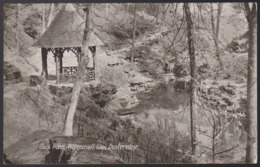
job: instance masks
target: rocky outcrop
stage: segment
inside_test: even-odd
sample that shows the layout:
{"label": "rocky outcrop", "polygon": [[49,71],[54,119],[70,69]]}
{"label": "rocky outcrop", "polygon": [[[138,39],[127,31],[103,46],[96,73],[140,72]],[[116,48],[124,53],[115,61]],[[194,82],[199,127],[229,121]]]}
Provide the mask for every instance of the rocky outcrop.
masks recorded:
{"label": "rocky outcrop", "polygon": [[[96,86],[92,86],[94,85],[88,86],[86,86],[82,87],[81,92],[82,96],[83,94],[85,95],[81,97],[83,98],[88,98],[94,100],[97,105],[102,108],[111,100],[114,98],[117,91],[117,87],[111,84],[99,84]],[[53,85],[49,85],[49,89],[52,94],[57,96],[60,97],[65,97],[66,95],[70,95],[72,93],[73,87],[67,87],[63,86],[61,87]],[[66,99],[66,102],[62,102],[62,103],[66,103],[68,99]]]}
{"label": "rocky outcrop", "polygon": [[51,93],[52,94],[60,97],[66,94],[68,94],[72,93],[73,88],[72,87],[68,87],[64,86],[60,87],[53,85],[49,85],[49,89]]}
{"label": "rocky outcrop", "polygon": [[103,108],[107,103],[108,102],[114,98],[117,91],[117,89],[114,85],[110,84],[100,84],[95,87],[86,87],[85,90],[86,91],[89,93],[90,93],[90,98],[95,101],[96,104]]}

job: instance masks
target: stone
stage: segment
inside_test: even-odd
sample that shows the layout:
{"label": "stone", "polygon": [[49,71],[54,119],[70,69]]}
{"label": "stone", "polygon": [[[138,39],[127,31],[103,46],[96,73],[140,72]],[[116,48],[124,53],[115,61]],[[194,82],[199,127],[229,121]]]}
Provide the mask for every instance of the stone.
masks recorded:
{"label": "stone", "polygon": [[12,65],[8,62],[4,62],[4,70],[3,68],[4,72],[5,80],[9,81],[15,79],[20,79],[21,77],[21,73],[19,69]]}
{"label": "stone", "polygon": [[34,86],[41,85],[43,81],[43,78],[40,76],[35,75],[31,75],[30,78],[30,86]]}
{"label": "stone", "polygon": [[5,74],[6,78],[6,80],[11,80],[20,78],[20,72],[16,71],[14,72],[13,72]]}
{"label": "stone", "polygon": [[129,100],[128,102],[125,98],[121,98],[119,99],[119,103],[122,107],[126,108],[124,107],[128,107],[127,106],[129,102]]}
{"label": "stone", "polygon": [[56,95],[58,90],[58,87],[53,85],[49,85],[49,89],[51,93],[51,94]]}
{"label": "stone", "polygon": [[117,90],[116,86],[115,86],[111,84],[103,84],[105,85],[100,84],[96,87],[85,88],[88,93],[89,91],[91,99],[93,99],[97,105],[98,104],[102,109],[107,103],[108,102],[114,98],[115,98],[115,93],[116,95]]}
{"label": "stone", "polygon": [[107,94],[115,94],[117,92],[116,88],[117,87],[111,84],[108,84],[104,86],[100,89],[102,89],[102,93]]}

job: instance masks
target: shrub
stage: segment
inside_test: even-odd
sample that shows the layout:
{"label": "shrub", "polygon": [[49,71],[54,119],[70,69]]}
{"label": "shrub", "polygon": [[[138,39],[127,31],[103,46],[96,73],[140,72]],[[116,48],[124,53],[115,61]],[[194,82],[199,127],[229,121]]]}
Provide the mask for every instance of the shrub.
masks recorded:
{"label": "shrub", "polygon": [[173,71],[173,73],[174,73],[176,77],[183,77],[188,75],[187,71],[185,67],[186,66],[184,66],[180,64],[175,64]]}

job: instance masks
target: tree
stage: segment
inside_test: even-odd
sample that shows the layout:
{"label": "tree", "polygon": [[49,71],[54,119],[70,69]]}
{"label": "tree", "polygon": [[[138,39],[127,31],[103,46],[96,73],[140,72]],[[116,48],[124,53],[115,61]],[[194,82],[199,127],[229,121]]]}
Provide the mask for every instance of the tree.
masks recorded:
{"label": "tree", "polygon": [[53,13],[54,3],[51,3],[49,7],[49,10],[48,15],[49,13],[47,23],[46,25],[46,28],[48,28],[53,18]]}
{"label": "tree", "polygon": [[147,4],[145,2],[143,9],[143,13],[142,11],[143,19],[145,17],[145,13]]}
{"label": "tree", "polygon": [[125,4],[127,5],[126,8],[126,14],[125,14],[123,23],[126,25],[126,22],[128,14],[129,7],[129,3]]}
{"label": "tree", "polygon": [[45,5],[43,3],[42,6],[42,35],[44,33],[46,28],[45,23],[45,8],[44,10]]}
{"label": "tree", "polygon": [[71,100],[69,108],[67,114],[64,128],[63,135],[66,136],[73,136],[73,120],[76,110],[80,93],[81,86],[82,82],[82,78],[85,72],[86,65],[88,64],[89,60],[90,59],[88,54],[89,42],[90,34],[92,30],[92,28],[90,24],[91,19],[90,15],[91,5],[93,4],[88,4],[85,9],[84,7],[85,15],[85,19],[86,17],[85,23],[85,27],[83,36],[82,47],[82,51],[81,60],[79,64],[78,73],[78,74],[74,83]]}
{"label": "tree", "polygon": [[217,13],[217,17],[216,26],[215,23],[214,12],[213,8],[213,4],[211,2],[210,4],[210,10],[211,18],[212,32],[216,50],[216,56],[219,62],[221,69],[224,70],[224,66],[221,59],[220,55],[219,42],[219,36],[220,22],[220,18],[222,10],[223,4],[224,3],[218,3]]}
{"label": "tree", "polygon": [[220,150],[222,151],[217,151],[217,145],[220,145],[220,143],[223,139],[223,137],[226,133],[233,122],[237,121],[239,121],[235,119],[238,117],[238,113],[233,113],[227,112],[227,110],[222,109],[218,107],[214,104],[214,98],[215,94],[213,95],[209,95],[208,93],[207,84],[206,82],[204,83],[205,87],[201,86],[199,88],[199,94],[197,97],[199,103],[197,103],[207,120],[209,124],[209,125],[212,129],[211,133],[208,133],[207,130],[202,130],[199,126],[198,130],[199,134],[201,134],[211,139],[211,148],[210,146],[206,146],[198,142],[198,146],[200,146],[206,148],[211,151],[212,155],[212,162],[215,163],[215,160],[216,156],[225,153],[229,152],[238,147],[238,144],[233,141],[232,142],[232,146],[226,146],[229,148]]}
{"label": "tree", "polygon": [[19,21],[18,23],[19,17],[20,5],[21,4],[17,3],[17,8],[15,13],[16,17],[16,32],[15,36],[16,46],[17,53],[19,54],[19,48],[20,50],[19,46],[20,48],[19,43]]}
{"label": "tree", "polygon": [[135,62],[134,61],[134,57],[135,51],[134,52],[135,42],[135,38],[136,24],[136,8],[137,8],[135,3],[134,8],[134,23],[133,30],[132,45],[132,50],[131,59],[131,63]]}
{"label": "tree", "polygon": [[162,7],[162,11],[160,12],[162,12],[161,17],[160,27],[159,30],[161,34],[163,24],[165,20],[166,14],[170,6],[170,2],[167,6],[168,7],[164,7],[166,6],[166,4],[162,4],[161,7]]}
{"label": "tree", "polygon": [[244,8],[245,14],[248,24],[249,39],[248,60],[248,64],[247,85],[247,130],[248,131],[247,136],[246,160],[247,163],[257,163],[257,8],[256,3],[252,3],[251,9],[249,3],[244,3]]}
{"label": "tree", "polygon": [[108,6],[110,4],[106,3],[105,5],[107,6],[105,6],[106,10],[106,21],[108,22],[109,11]]}
{"label": "tree", "polygon": [[196,142],[196,101],[195,103],[196,97],[196,74],[197,76],[196,68],[195,55],[195,51],[193,35],[193,23],[191,18],[191,14],[189,6],[189,4],[185,2],[183,7],[185,12],[187,27],[188,46],[189,50],[190,60],[190,68],[191,84],[191,88],[190,107],[190,112],[191,130],[191,138],[192,154],[195,154],[196,145],[195,140]]}

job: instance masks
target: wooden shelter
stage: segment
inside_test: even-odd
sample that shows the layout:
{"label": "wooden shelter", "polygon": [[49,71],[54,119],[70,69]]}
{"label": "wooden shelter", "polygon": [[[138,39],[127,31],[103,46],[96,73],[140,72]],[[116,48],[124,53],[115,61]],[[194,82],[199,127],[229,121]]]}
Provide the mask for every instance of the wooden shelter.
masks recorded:
{"label": "wooden shelter", "polygon": [[[56,75],[57,79],[56,82],[60,84],[60,79],[61,73],[68,75],[76,75],[78,67],[76,66],[67,67],[63,67],[63,53],[66,51],[72,51],[76,55],[78,63],[80,62],[82,43],[83,36],[83,32],[85,27],[85,23],[82,17],[78,13],[72,4],[65,4],[63,7],[55,17],[48,28],[43,34],[33,45],[33,46],[41,48],[42,60],[42,71],[44,76],[48,79],[47,58],[48,53],[51,52],[53,53],[56,64]],[[96,47],[104,45],[104,43],[93,30],[90,35],[89,48],[92,54],[93,68],[86,68],[87,73],[87,77],[91,80],[95,79],[96,57]]]}

